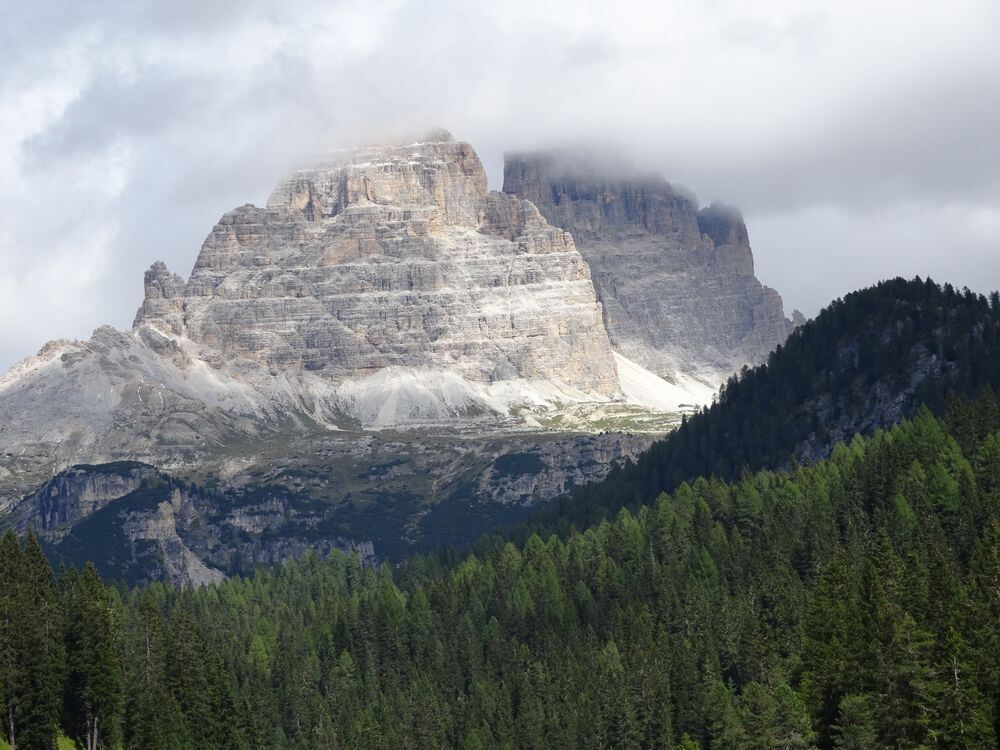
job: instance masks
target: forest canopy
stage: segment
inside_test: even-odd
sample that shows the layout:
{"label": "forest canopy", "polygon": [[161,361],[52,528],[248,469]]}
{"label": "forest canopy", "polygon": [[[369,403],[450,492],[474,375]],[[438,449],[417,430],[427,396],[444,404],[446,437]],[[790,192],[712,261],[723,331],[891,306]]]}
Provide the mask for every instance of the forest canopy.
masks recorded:
{"label": "forest canopy", "polygon": [[988,390],[977,400],[955,399],[943,419],[923,409],[910,421],[836,447],[829,459],[786,471],[746,473],[734,482],[699,478],[583,531],[498,545],[446,565],[439,556],[415,557],[399,567],[364,568],[350,555],[308,556],[285,566],[195,590],[157,584],[136,590],[102,583],[93,567],[52,572],[35,538],[21,544],[9,533],[0,545],[0,679],[4,737],[18,748],[51,748],[61,732],[85,748],[583,747],[736,748],[996,747],[1000,690],[1000,407]]}

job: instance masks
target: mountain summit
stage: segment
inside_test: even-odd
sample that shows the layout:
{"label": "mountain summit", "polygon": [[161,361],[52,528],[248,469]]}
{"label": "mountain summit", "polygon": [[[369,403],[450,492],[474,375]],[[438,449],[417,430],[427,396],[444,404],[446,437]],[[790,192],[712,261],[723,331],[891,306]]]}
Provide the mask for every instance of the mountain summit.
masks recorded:
{"label": "mountain summit", "polygon": [[334,381],[400,367],[446,371],[478,384],[520,379],[552,381],[588,393],[609,397],[618,392],[618,377],[588,268],[567,232],[549,225],[530,202],[487,189],[486,173],[472,146],[449,139],[356,149],[290,175],[272,193],[264,209],[248,205],[225,214],[209,235],[186,284],[157,264],[146,275],[146,298],[134,322],[212,348],[226,358],[241,358],[268,367],[273,374],[306,371]]}
{"label": "mountain summit", "polygon": [[780,295],[756,279],[747,228],[738,210],[716,204],[700,209],[694,199],[661,177],[635,174],[613,158],[551,152],[506,154],[503,191],[534,203],[549,222],[570,232],[590,267],[611,341],[617,351],[671,381],[681,374],[697,376],[716,386],[745,364],[759,364],[802,321],[801,314],[785,319]]}
{"label": "mountain summit", "polygon": [[[92,529],[131,528],[115,559],[137,559],[135,545],[152,544],[163,561],[140,566],[196,582],[207,574],[194,558],[229,572],[240,558],[279,561],[315,543],[319,527],[327,545],[373,544],[375,555],[489,524],[484,520],[603,477],[615,461],[636,456],[658,435],[713,398],[723,378],[779,342],[790,326],[781,315],[780,297],[755,281],[743,222],[715,208],[700,211],[664,183],[553,181],[546,173],[508,166],[507,192],[489,191],[483,165],[471,146],[439,131],[422,139],[332,152],[282,179],[263,206],[244,205],[225,214],[211,230],[186,281],[158,261],[145,273],[145,297],[128,332],[102,326],[89,341],[54,341],[0,378],[0,510],[26,528],[45,517],[44,533],[56,539],[89,517]],[[133,469],[137,460],[168,476]]]}

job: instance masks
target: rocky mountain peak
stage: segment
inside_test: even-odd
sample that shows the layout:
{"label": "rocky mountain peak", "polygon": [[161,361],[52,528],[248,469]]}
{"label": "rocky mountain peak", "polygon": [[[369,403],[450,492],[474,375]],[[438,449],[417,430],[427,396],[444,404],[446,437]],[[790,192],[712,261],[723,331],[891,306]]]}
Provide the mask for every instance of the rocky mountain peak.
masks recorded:
{"label": "rocky mountain peak", "polygon": [[391,367],[445,371],[471,382],[491,383],[514,379],[552,381],[603,397],[618,393],[618,375],[587,265],[567,232],[548,224],[533,205],[513,196],[488,191],[485,171],[473,147],[437,133],[433,140],[365,147],[331,154],[310,166],[294,171],[274,189],[265,207],[243,206],[224,215],[205,241],[189,280],[184,284],[159,264],[146,273],[146,297],[134,323],[183,336],[224,356],[264,365],[273,373],[313,372],[333,383],[370,376]]}
{"label": "rocky mountain peak", "polygon": [[438,126],[430,130],[421,138],[418,140],[426,142],[454,142],[455,139],[451,132],[445,128]]}
{"label": "rocky mountain peak", "polygon": [[[441,131],[413,140],[329,153],[287,175],[262,206],[246,204],[223,215],[209,233],[186,281],[158,261],[144,274],[145,295],[130,332],[102,326],[88,341],[56,341],[0,378],[0,515],[58,538],[71,528],[87,533],[62,536],[61,549],[84,556],[91,541],[116,536],[122,561],[153,551],[155,573],[182,582],[214,581],[227,557],[268,547],[266,561],[281,560],[317,545],[320,551],[355,543],[319,529],[354,528],[380,508],[370,503],[392,497],[396,537],[424,524],[429,539],[471,504],[531,502],[605,475],[612,461],[636,454],[652,437],[713,397],[717,383],[743,364],[759,358],[788,331],[778,295],[755,280],[746,228],[738,214],[718,205],[699,210],[694,197],[662,180],[604,164],[564,169],[561,161],[534,155],[508,159],[504,192],[489,192],[483,164],[471,146]],[[164,468],[228,483],[231,503],[162,474]],[[597,429],[646,432],[640,436],[564,434]],[[264,482],[275,491],[242,493]]]}
{"label": "rocky mountain peak", "polygon": [[183,328],[182,313],[183,298],[186,285],[185,281],[178,275],[169,271],[165,263],[156,260],[144,274],[144,300],[135,318],[134,326],[138,327],[147,319],[157,319],[166,324],[166,330],[171,333],[180,334]]}
{"label": "rocky mountain peak", "polygon": [[551,424],[586,429],[621,413],[626,425],[663,424],[685,409],[711,400],[716,384],[745,363],[760,360],[789,330],[778,295],[755,280],[745,226],[737,213],[718,205],[699,210],[693,197],[662,179],[600,163],[526,155],[508,158],[504,193],[488,191],[484,167],[472,146],[439,132],[411,142],[383,144],[327,154],[280,181],[263,207],[246,204],[223,215],[209,234],[186,281],[158,261],[144,275],[145,296],[130,332],[101,328],[86,342],[58,342],[0,379],[0,454],[17,450],[16,465],[36,478],[56,466],[123,458],[199,461],[223,446],[312,430],[485,425],[502,429]]}
{"label": "rocky mountain peak", "polygon": [[282,209],[299,212],[309,221],[332,218],[350,207],[371,207],[425,211],[434,208],[442,221],[449,223],[475,225],[479,218],[479,204],[487,195],[487,176],[478,156],[469,144],[442,139],[403,144],[372,146],[334,153],[312,165],[292,173],[274,189],[267,203],[267,209]]}
{"label": "rocky mountain peak", "polygon": [[670,380],[680,373],[695,373],[707,382],[717,384],[743,365],[761,362],[788,334],[794,325],[784,317],[780,295],[756,280],[748,234],[738,210],[716,203],[700,210],[694,196],[659,177],[644,175],[604,154],[599,158],[568,157],[561,152],[540,152],[506,154],[503,191],[534,202],[546,220],[571,232],[590,267],[613,346],[624,355]]}
{"label": "rocky mountain peak", "polygon": [[700,210],[697,215],[698,227],[702,234],[711,238],[716,247],[729,245],[747,248],[749,254],[750,243],[747,228],[740,211],[734,207],[714,202],[707,207]]}
{"label": "rocky mountain peak", "polygon": [[652,233],[691,230],[689,214],[694,214],[696,206],[691,196],[677,189],[661,176],[643,173],[611,154],[576,154],[554,151],[550,152],[519,152],[505,154],[504,175],[504,192],[533,201],[551,222],[568,229],[579,243],[602,234],[627,232],[638,229]]}

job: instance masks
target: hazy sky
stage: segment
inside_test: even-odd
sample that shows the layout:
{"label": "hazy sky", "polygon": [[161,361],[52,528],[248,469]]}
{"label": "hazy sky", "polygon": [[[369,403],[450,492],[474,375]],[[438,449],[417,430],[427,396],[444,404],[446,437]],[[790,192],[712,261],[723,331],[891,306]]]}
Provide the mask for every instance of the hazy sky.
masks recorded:
{"label": "hazy sky", "polygon": [[499,190],[503,150],[589,141],[608,143],[695,192],[703,204],[717,198],[741,207],[746,217],[760,278],[783,294],[787,308],[813,314],[830,299],[887,276],[921,274],[984,291],[1000,286],[1000,7],[996,0],[775,1],[665,0],[646,3],[436,0],[342,2],[294,0],[0,1],[0,371],[57,337],[85,338],[103,322],[127,328],[142,297],[142,271],[159,258],[185,278],[210,227],[224,211],[247,202],[261,203],[282,171],[304,153],[440,124],[476,147]]}

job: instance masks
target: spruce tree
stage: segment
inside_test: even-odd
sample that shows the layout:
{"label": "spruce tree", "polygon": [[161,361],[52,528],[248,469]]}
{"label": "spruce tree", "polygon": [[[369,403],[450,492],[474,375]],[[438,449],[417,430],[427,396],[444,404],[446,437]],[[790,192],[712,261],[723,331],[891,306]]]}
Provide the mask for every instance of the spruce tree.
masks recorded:
{"label": "spruce tree", "polygon": [[141,747],[150,750],[183,750],[210,746],[196,744],[192,742],[178,705],[166,684],[167,645],[164,624],[151,596],[147,590],[139,597],[137,618],[127,651],[130,670],[126,677],[126,688],[124,738],[127,747]]}
{"label": "spruce tree", "polygon": [[27,708],[25,694],[28,682],[27,667],[25,660],[25,621],[27,602],[25,560],[20,544],[12,531],[7,531],[0,543],[0,692],[0,707],[2,711],[2,735],[11,747],[17,750]]}
{"label": "spruce tree", "polygon": [[112,597],[101,581],[94,564],[88,563],[68,593],[66,638],[67,678],[64,702],[64,732],[86,750],[115,746],[121,739],[123,688],[118,655],[121,644],[118,615]]}
{"label": "spruce tree", "polygon": [[17,746],[27,749],[53,747],[58,730],[62,696],[62,677],[64,666],[64,653],[62,613],[51,568],[35,535],[29,534],[24,551],[25,598],[26,604],[23,621],[24,663],[27,677],[26,694],[24,704],[24,730]]}

